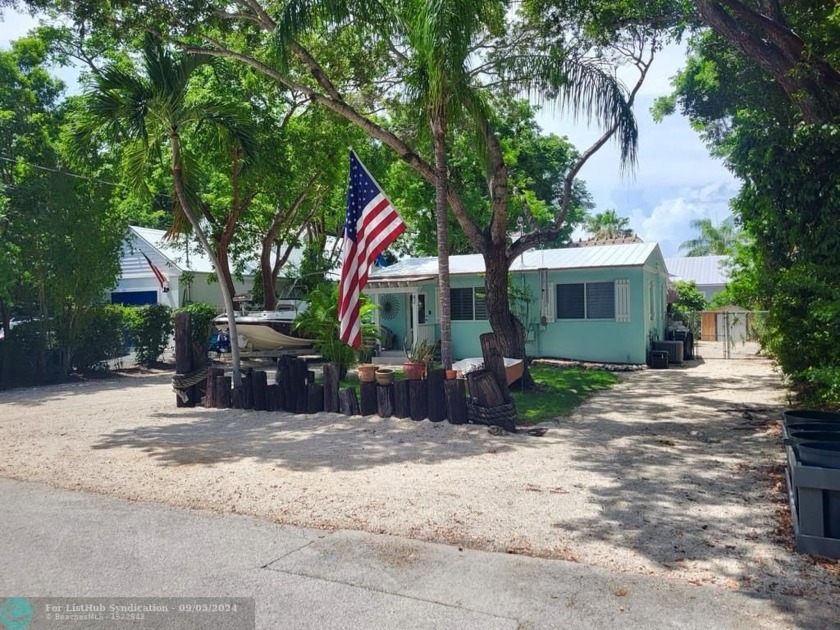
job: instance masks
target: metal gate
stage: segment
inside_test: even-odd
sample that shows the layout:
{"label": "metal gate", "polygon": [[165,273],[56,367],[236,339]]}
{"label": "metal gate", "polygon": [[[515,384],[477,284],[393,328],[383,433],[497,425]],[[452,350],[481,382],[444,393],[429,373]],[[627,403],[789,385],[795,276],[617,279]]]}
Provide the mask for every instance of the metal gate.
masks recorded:
{"label": "metal gate", "polygon": [[760,339],[766,320],[766,311],[753,311],[732,307],[726,307],[716,310],[699,312],[699,334],[695,334],[697,354],[704,359],[712,359],[755,358],[760,351]]}

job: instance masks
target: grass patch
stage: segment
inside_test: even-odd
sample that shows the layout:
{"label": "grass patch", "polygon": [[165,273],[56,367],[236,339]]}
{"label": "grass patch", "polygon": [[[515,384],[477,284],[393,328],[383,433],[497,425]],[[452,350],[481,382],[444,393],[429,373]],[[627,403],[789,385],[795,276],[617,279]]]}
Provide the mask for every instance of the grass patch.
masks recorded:
{"label": "grass patch", "polygon": [[[609,372],[576,368],[559,368],[548,366],[531,366],[530,370],[533,378],[538,385],[537,389],[524,393],[513,388],[512,393],[516,403],[519,425],[530,425],[561,416],[569,415],[574,409],[596,392],[609,389],[618,382],[617,376]],[[359,381],[354,374],[340,382],[339,388],[353,387],[359,394]],[[405,377],[401,370],[394,370],[396,380],[403,380]]]}
{"label": "grass patch", "polygon": [[617,376],[609,372],[576,368],[558,368],[547,366],[531,366],[530,370],[533,378],[538,384],[538,389],[528,392],[512,391],[518,414],[518,424],[534,424],[560,416],[566,416],[594,393],[608,389],[618,382]]}

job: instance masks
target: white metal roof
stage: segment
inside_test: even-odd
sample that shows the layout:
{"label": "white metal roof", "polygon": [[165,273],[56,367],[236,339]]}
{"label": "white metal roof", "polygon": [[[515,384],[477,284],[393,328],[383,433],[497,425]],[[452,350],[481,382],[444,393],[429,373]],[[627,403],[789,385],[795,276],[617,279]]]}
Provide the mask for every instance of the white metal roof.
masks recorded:
{"label": "white metal roof", "polygon": [[[166,231],[134,226],[128,227],[140,240],[140,251],[151,254],[143,248],[144,243],[151,247],[181,271],[188,271],[213,274],[214,270],[210,260],[201,248],[196,248],[194,240],[189,243],[189,253],[187,254],[185,243],[183,238],[172,240],[163,239]],[[245,261],[244,270],[246,275],[253,275],[259,269],[260,251],[255,251],[250,260]],[[303,257],[303,248],[294,248],[291,253],[285,265],[299,267]],[[335,237],[327,237],[327,249],[331,250],[335,244]],[[272,265],[276,259],[276,252],[272,251]],[[333,271],[330,276],[339,277]]]}
{"label": "white metal roof", "polygon": [[729,282],[729,270],[727,266],[730,259],[726,256],[698,256],[694,257],[674,257],[665,259],[666,266],[673,280],[679,280],[694,281],[698,286],[707,285],[718,285],[723,286]]}
{"label": "white metal roof", "polygon": [[[529,271],[543,268],[554,269],[643,266],[658,248],[657,243],[633,243],[576,248],[568,248],[544,250],[531,250],[518,257],[511,266],[510,271]],[[374,270],[370,276],[370,282],[385,281],[410,277],[437,275],[437,257],[408,258],[390,266]],[[456,255],[449,258],[451,275],[484,273],[484,259],[479,253],[470,255]]]}

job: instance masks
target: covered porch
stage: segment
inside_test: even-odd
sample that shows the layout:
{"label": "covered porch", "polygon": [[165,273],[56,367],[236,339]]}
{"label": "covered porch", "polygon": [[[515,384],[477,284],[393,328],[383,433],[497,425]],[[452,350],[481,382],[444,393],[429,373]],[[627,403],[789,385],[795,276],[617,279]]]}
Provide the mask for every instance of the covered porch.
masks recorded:
{"label": "covered porch", "polygon": [[419,277],[396,280],[370,281],[364,290],[379,308],[374,311],[374,323],[381,330],[380,354],[378,358],[390,361],[404,358],[406,349],[423,340],[435,343],[439,337],[439,327],[436,316],[437,306],[437,296],[434,284],[435,276],[417,276]]}

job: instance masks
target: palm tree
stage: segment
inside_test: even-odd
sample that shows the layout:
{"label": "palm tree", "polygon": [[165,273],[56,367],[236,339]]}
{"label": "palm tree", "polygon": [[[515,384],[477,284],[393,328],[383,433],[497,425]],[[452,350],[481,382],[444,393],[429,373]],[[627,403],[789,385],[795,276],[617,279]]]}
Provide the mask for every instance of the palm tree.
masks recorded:
{"label": "palm tree", "polygon": [[601,213],[585,217],[585,228],[592,238],[599,239],[612,239],[633,236],[633,230],[629,228],[629,219],[625,217],[619,217],[614,209],[610,209]]}
{"label": "palm tree", "polygon": [[89,102],[86,118],[77,125],[78,146],[88,146],[93,136],[100,131],[112,139],[124,143],[125,169],[137,191],[146,191],[145,180],[149,163],[161,155],[169,154],[169,164],[177,203],[170,234],[184,233],[191,228],[211,262],[217,274],[229,324],[234,386],[241,386],[240,361],[234,308],[231,292],[222,265],[196,214],[199,203],[194,159],[181,140],[186,129],[200,125],[211,125],[239,148],[250,146],[247,136],[242,130],[246,128],[240,113],[219,102],[191,102],[187,97],[190,79],[198,68],[212,61],[209,57],[190,54],[173,54],[148,37],[142,49],[141,71],[126,70],[112,64],[93,77],[93,85],[86,95]]}
{"label": "palm tree", "polygon": [[477,113],[482,104],[472,89],[467,64],[472,42],[488,21],[492,4],[479,0],[418,0],[406,3],[402,22],[405,26],[409,61],[408,89],[426,116],[432,136],[435,172],[436,224],[438,255],[439,313],[441,331],[441,360],[445,369],[449,369],[452,363],[448,220],[448,181],[446,136],[448,121],[462,115],[464,108]]}
{"label": "palm tree", "polygon": [[696,219],[691,222],[691,227],[699,232],[699,237],[683,242],[678,249],[686,251],[686,255],[690,257],[712,255],[732,255],[736,244],[741,239],[740,230],[736,227],[733,217],[730,216],[715,227],[709,218]]}

